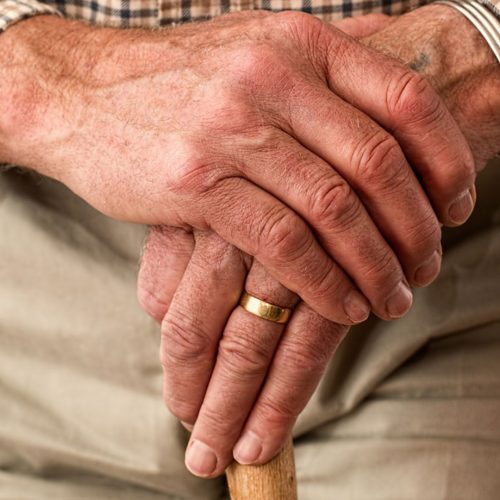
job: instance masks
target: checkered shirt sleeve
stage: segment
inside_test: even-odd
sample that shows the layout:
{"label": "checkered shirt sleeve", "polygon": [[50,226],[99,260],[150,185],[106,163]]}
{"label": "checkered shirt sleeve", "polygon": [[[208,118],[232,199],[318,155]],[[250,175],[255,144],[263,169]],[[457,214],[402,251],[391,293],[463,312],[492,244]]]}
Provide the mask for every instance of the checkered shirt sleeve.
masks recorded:
{"label": "checkered shirt sleeve", "polygon": [[0,0],[0,32],[4,30],[9,26],[23,19],[25,19],[38,14],[59,14],[55,8],[46,3],[33,0]]}
{"label": "checkered shirt sleeve", "polygon": [[500,22],[500,0],[479,0],[479,2],[483,4],[489,8],[496,16],[499,20]]}
{"label": "checkered shirt sleeve", "polygon": [[[348,17],[376,13],[395,15],[401,14],[432,2],[434,0],[0,0],[0,31],[15,22],[34,15],[43,13],[58,14],[68,18],[80,20],[96,25],[125,28],[137,27],[155,28],[193,21],[207,20],[228,13],[249,10],[262,9],[277,12],[285,10],[294,10],[309,13],[329,22]],[[499,15],[500,0],[479,0]]]}
{"label": "checkered shirt sleeve", "polygon": [[96,25],[125,28],[136,27],[157,28],[192,21],[208,20],[226,13],[260,9],[272,11],[295,10],[312,14],[328,22],[347,17],[377,12],[381,12],[392,15],[403,13],[428,3],[433,0],[38,0],[0,0],[0,30],[14,22],[32,15],[43,13],[59,13],[64,17],[81,20]]}

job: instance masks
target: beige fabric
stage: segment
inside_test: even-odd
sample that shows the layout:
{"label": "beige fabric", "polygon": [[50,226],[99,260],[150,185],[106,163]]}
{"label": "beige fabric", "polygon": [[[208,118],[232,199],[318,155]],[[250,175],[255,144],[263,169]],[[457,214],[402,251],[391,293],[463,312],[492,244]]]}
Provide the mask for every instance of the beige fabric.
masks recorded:
{"label": "beige fabric", "polygon": [[[144,227],[118,223],[100,215],[56,182],[12,170],[0,174],[0,449],[0,500],[215,499],[224,496],[223,480],[205,482],[189,475],[183,467],[183,449],[188,439],[185,431],[168,415],[161,401],[161,373],[157,357],[158,327],[140,310],[135,298],[135,277]],[[423,499],[465,499],[497,500],[500,489],[500,197],[500,165],[491,165],[480,177],[476,215],[464,228],[447,231],[443,273],[434,286],[416,293],[415,307],[405,319],[390,324],[374,320],[352,331],[336,356],[316,394],[295,428],[300,500]]]}
{"label": "beige fabric", "polygon": [[[9,171],[1,176],[0,201],[0,415],[0,499],[143,499],[158,498],[153,493],[128,491],[127,483],[190,498],[214,499],[221,486],[216,482],[206,484],[190,475],[183,466],[183,448],[187,441],[186,433],[165,410],[161,398],[161,374],[158,364],[158,327],[140,310],[135,297],[135,279],[140,246],[145,231],[143,227],[121,224],[101,216],[55,182]],[[46,478],[32,479],[31,474],[38,474]]]}
{"label": "beige fabric", "polygon": [[495,322],[461,333],[433,341],[426,350],[394,373],[351,414],[308,434],[296,443],[297,464],[300,499],[413,500],[492,500],[500,498],[500,322]]}

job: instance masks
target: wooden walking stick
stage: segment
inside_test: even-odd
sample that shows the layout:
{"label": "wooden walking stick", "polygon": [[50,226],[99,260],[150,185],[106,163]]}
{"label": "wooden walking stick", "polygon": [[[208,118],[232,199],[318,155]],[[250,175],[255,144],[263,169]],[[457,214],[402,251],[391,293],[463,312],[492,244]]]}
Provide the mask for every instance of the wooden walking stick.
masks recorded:
{"label": "wooden walking stick", "polygon": [[227,469],[226,473],[231,500],[297,500],[297,487],[292,437],[290,437],[281,452],[272,460],[266,464],[257,466],[249,465],[242,465],[234,463]]}

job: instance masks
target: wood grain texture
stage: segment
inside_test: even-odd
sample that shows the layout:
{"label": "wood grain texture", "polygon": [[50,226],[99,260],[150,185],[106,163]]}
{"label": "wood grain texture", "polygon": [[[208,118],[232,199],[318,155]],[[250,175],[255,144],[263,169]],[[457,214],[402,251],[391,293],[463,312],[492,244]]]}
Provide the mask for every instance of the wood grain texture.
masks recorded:
{"label": "wood grain texture", "polygon": [[257,466],[234,463],[228,468],[226,472],[231,500],[297,500],[297,486],[292,438],[290,437],[283,449],[275,458],[266,464]]}

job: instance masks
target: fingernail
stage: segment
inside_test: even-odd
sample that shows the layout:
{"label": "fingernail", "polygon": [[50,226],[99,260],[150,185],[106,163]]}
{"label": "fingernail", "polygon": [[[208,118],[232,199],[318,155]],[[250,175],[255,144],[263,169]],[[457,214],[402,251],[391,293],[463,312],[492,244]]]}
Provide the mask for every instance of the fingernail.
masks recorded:
{"label": "fingernail", "polygon": [[449,208],[448,213],[451,220],[456,224],[462,224],[468,219],[472,212],[474,207],[474,204],[472,192],[472,187],[471,189],[463,193],[453,202]]}
{"label": "fingernail", "polygon": [[233,451],[233,455],[236,461],[242,464],[251,464],[255,462],[259,457],[262,451],[262,444],[260,440],[253,432],[247,431],[238,441],[235,446]]}
{"label": "fingernail", "polygon": [[405,283],[401,281],[396,288],[392,295],[387,299],[386,306],[387,312],[390,318],[394,319],[402,317],[411,307],[413,298],[412,293]]}
{"label": "fingernail", "polygon": [[195,475],[203,477],[209,475],[215,471],[217,464],[217,457],[211,448],[203,442],[194,439],[190,444],[187,451],[185,465]]}
{"label": "fingernail", "polygon": [[347,296],[344,302],[344,309],[346,314],[352,322],[357,323],[361,322],[367,319],[370,313],[370,305],[366,299],[358,291],[352,290]]}
{"label": "fingernail", "polygon": [[441,256],[437,249],[429,259],[425,262],[415,271],[414,278],[415,283],[420,286],[427,286],[436,278],[439,273],[441,265]]}

